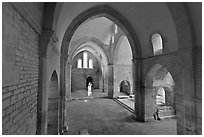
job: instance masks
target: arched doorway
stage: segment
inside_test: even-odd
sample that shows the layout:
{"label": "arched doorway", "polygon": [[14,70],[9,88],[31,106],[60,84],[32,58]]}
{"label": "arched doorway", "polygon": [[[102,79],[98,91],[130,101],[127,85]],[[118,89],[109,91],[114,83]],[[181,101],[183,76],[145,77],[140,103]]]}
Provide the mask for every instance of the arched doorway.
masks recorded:
{"label": "arched doorway", "polygon": [[[124,32],[128,39],[131,46],[133,57],[135,59],[141,57],[141,52],[139,41],[136,34],[133,30],[134,30],[125,18],[119,14],[119,13],[108,6],[103,6],[105,5],[101,6],[100,6],[89,9],[85,11],[75,18],[74,20],[67,29],[63,38],[61,52],[62,53],[61,60],[61,73],[64,78],[63,79],[65,79],[64,74],[66,71],[70,71],[65,69],[67,68],[67,61],[68,60],[67,55],[68,49],[69,51],[70,42],[74,33],[79,26],[83,23],[89,20],[99,17],[105,17],[109,19],[118,25]],[[63,84],[62,88],[64,88],[64,92],[66,90],[65,85]],[[137,78],[137,73],[135,73],[134,78]],[[138,65],[134,67],[142,67],[140,66],[142,65]],[[65,80],[61,81],[63,82]],[[138,46],[133,46],[136,45]],[[138,69],[133,69],[136,70]],[[109,87],[112,88],[114,87]],[[138,63],[139,64],[139,60]]]}
{"label": "arched doorway", "polygon": [[[70,72],[71,72],[70,62],[68,62],[68,52],[70,49],[70,42],[74,33],[79,26],[83,23],[91,19],[99,17],[105,17],[109,19],[119,26],[124,32],[128,39],[131,46],[133,59],[133,84],[133,91],[136,91],[135,92],[140,90],[140,86],[137,86],[137,90],[135,87],[136,83],[136,81],[141,81],[140,73],[141,69],[140,68],[142,67],[141,60],[137,60],[137,58],[141,58],[141,53],[140,44],[137,36],[132,27],[126,19],[116,11],[108,6],[104,5],[102,6],[98,6],[87,10],[82,13],[75,18],[69,26],[66,31],[63,37],[61,49],[61,53],[62,55],[60,59],[61,68],[60,73],[61,71],[61,82],[60,86],[63,100],[65,101],[65,96],[68,96],[65,94],[70,94],[71,90],[66,87],[70,87],[66,84],[71,84],[71,82],[66,82],[68,81],[71,74]],[[109,63],[108,61],[108,67],[104,70],[108,73],[104,75],[107,76],[107,82],[105,77],[104,81],[108,83],[104,85],[104,89],[107,89],[109,98],[113,98],[113,85],[114,81],[113,76],[113,62],[112,59]],[[137,107],[135,113],[139,113],[139,107]],[[63,120],[65,116],[65,115],[64,111],[63,114]],[[140,98],[140,94],[138,94],[137,98]],[[63,106],[63,111],[65,110],[65,106]],[[137,114],[135,115],[138,116]]]}
{"label": "arched doorway", "polygon": [[95,94],[96,92],[100,94],[102,92],[103,84],[102,73],[103,69],[101,61],[101,54],[99,54],[96,50],[92,49],[89,45],[86,46],[81,48],[77,47],[74,55],[73,53],[73,57],[71,59],[71,80],[70,78],[71,86],[71,98],[82,98],[87,97],[87,91],[88,83],[91,82],[92,84],[92,89],[94,90]]}
{"label": "arched doorway", "polygon": [[93,84],[93,78],[89,76],[89,77],[86,78],[86,87],[88,87],[88,84],[89,82]]}
{"label": "arched doorway", "polygon": [[54,71],[51,77],[49,85],[48,100],[48,111],[47,128],[47,134],[50,135],[57,135],[59,130],[59,100],[58,101],[59,94],[58,79],[56,71]]}
{"label": "arched doorway", "polygon": [[159,64],[155,64],[150,70],[147,75],[145,79],[145,121],[150,121],[154,119],[156,120],[155,118],[155,114],[158,110],[158,113],[159,117],[164,119],[167,118],[174,118],[176,114],[175,109],[175,104],[174,97],[175,99],[174,93],[175,85],[174,80],[172,76],[168,70],[166,68]]}
{"label": "arched doorway", "polygon": [[120,92],[122,92],[128,95],[130,95],[130,82],[126,80],[125,80],[121,82],[120,87]]}
{"label": "arched doorway", "polygon": [[113,62],[114,74],[113,73],[114,81],[114,97],[121,95],[120,87],[121,81],[125,80],[126,79],[130,85],[129,86],[130,89],[129,90],[127,94],[130,95],[130,94],[134,94],[133,91],[133,71],[133,61],[132,63],[133,58],[131,46],[127,37],[128,36],[125,36],[123,31],[119,28],[117,29],[121,31],[121,34],[120,34],[116,44],[114,48]]}
{"label": "arched doorway", "polygon": [[[82,18],[86,20],[87,18],[93,15],[95,15],[99,13],[97,12],[95,13],[90,14],[92,15],[88,14],[83,14],[85,15],[84,17],[86,18]],[[65,84],[63,83],[61,84],[62,86],[62,91],[61,89],[62,94],[62,98],[63,98],[65,93],[62,93],[66,90],[65,89],[63,86],[65,86]],[[187,44],[186,43],[189,44],[189,45],[193,42],[186,41],[184,42],[187,42],[183,44],[181,43],[184,41],[180,40],[181,41],[179,45],[185,45]],[[75,19],[77,20],[72,21],[75,22],[73,26],[75,26],[72,28],[76,28],[78,26],[76,25],[78,21],[80,22],[79,20]],[[182,116],[180,117],[184,116],[185,113],[183,111],[179,111],[182,112],[180,116]],[[65,58],[67,55],[66,54],[62,54],[62,58]],[[63,82],[64,79],[64,75],[62,74],[63,76],[61,78]],[[172,15],[177,15],[177,12],[173,12],[175,13]],[[179,19],[180,19],[179,16],[174,16]],[[70,31],[72,32],[74,29],[71,28]],[[182,99],[184,98],[180,99],[181,100],[182,100],[181,102],[180,100],[181,104],[182,104],[183,100]],[[179,35],[179,37],[183,37],[183,35]],[[177,8],[179,7],[176,6],[171,6]],[[185,33],[185,37],[188,33],[184,32]],[[177,28],[179,28],[181,27],[177,27],[179,26],[177,25],[176,24]],[[186,28],[186,26],[188,27],[188,25],[186,25],[185,24],[185,28]],[[62,63],[63,68],[65,65]],[[181,106],[183,107],[179,107],[182,108],[186,106]],[[173,11],[178,11],[176,10],[171,10]],[[182,29],[182,30],[186,30],[188,29]],[[179,90],[182,92],[183,92],[183,90]],[[65,41],[67,40],[65,37]],[[187,39],[185,40],[189,40],[191,39]],[[179,22],[177,22],[178,25]],[[180,25],[182,25],[181,22]],[[179,29],[178,32],[180,32]],[[61,61],[63,62],[65,60]],[[191,74],[189,73],[188,73],[189,75]],[[182,127],[184,127],[183,124]],[[100,7],[99,10],[100,12]],[[67,43],[66,41],[65,44]],[[176,44],[171,44],[174,45]],[[189,91],[191,90],[190,88]],[[170,5],[169,7],[171,7]],[[185,13],[184,11],[183,13]],[[72,35],[71,33],[70,35]],[[184,68],[186,68],[185,66]],[[191,70],[190,68],[189,70]],[[64,73],[63,71],[62,73]],[[178,85],[180,85],[179,83]],[[69,39],[68,40],[69,42]],[[63,41],[64,43],[64,40]]]}

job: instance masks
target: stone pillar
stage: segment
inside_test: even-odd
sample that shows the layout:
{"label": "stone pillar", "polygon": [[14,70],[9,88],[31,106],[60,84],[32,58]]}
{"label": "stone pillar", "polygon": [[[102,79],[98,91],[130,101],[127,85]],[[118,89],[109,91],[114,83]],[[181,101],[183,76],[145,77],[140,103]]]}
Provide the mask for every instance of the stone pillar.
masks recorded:
{"label": "stone pillar", "polygon": [[133,90],[135,95],[135,109],[133,117],[135,119],[138,121],[144,121],[144,96],[145,90],[143,81],[142,68],[142,59],[133,59],[133,84],[134,82],[133,86]]}
{"label": "stone pillar", "polygon": [[[135,74],[137,70],[136,69],[136,60],[134,59],[132,59],[132,87],[130,89],[130,94],[134,94],[132,93],[137,94],[135,93],[136,91],[136,84],[135,81],[136,83],[136,78]],[[131,86],[131,83],[130,84]]]}
{"label": "stone pillar", "polygon": [[102,70],[100,68],[99,79],[99,87],[100,91],[104,92],[102,91],[104,91],[103,88],[103,77]]}
{"label": "stone pillar", "polygon": [[145,103],[145,109],[144,107],[145,111],[144,121],[147,122],[145,121],[150,121],[154,120],[153,114],[156,112],[156,95],[157,91],[156,88],[155,88],[152,86],[148,87],[145,87],[145,101],[144,105]]}
{"label": "stone pillar", "polygon": [[65,75],[66,73],[65,78],[65,86],[66,84],[65,88],[66,86],[65,90],[66,92],[64,93],[66,93],[65,97],[66,95],[66,100],[72,99],[71,98],[71,65],[69,62],[66,64]]}
{"label": "stone pillar", "polygon": [[196,93],[195,100],[195,106],[196,112],[195,110],[196,116],[195,115],[196,119],[196,134],[197,134],[201,135],[202,133],[202,46],[201,44],[198,48],[198,45],[194,51],[195,71],[195,95]]}
{"label": "stone pillar", "polygon": [[108,65],[108,76],[109,74],[108,81],[108,98],[113,98],[114,92],[113,88],[114,90],[114,85],[113,72],[113,64],[111,63],[109,64]]}
{"label": "stone pillar", "polygon": [[108,70],[108,66],[103,66],[103,77],[102,75],[103,79],[103,92],[108,93],[108,79],[109,75]]}
{"label": "stone pillar", "polygon": [[[194,70],[192,62],[188,60],[192,60],[192,49],[190,48],[186,48],[184,49],[180,49],[180,56],[182,60],[182,64],[180,64],[184,67],[181,67],[182,73],[183,84],[182,82],[183,90],[183,108],[178,108],[180,109],[179,111],[183,112],[181,116],[177,119],[184,119],[183,125],[179,124],[178,126],[179,130],[178,134],[195,134],[196,132],[196,118],[195,120],[196,112],[195,95],[196,95],[195,90],[195,85],[194,80],[195,82],[194,75]],[[178,110],[177,108],[176,111]],[[176,114],[177,116],[177,111]],[[184,58],[186,59],[183,59]]]}
{"label": "stone pillar", "polygon": [[40,38],[39,48],[40,48],[39,52],[40,56],[39,63],[39,85],[38,96],[37,121],[37,134],[47,134],[47,105],[47,91],[48,87],[47,87],[48,82],[47,75],[47,58],[46,54],[48,45],[50,41],[52,34],[53,36],[53,31],[49,30],[43,30],[43,31]]}
{"label": "stone pillar", "polygon": [[66,68],[67,70],[67,65],[66,65],[68,57],[67,55],[62,54],[60,60],[60,70],[61,74],[60,77],[60,93],[61,99],[60,104],[59,119],[59,128],[60,134],[64,134],[63,133],[67,128],[66,129],[67,125],[65,122],[66,114],[66,98],[65,100],[66,96],[66,76],[67,78],[66,73],[67,75],[66,71],[67,72]]}
{"label": "stone pillar", "polygon": [[137,112],[136,108],[137,109],[138,109],[137,104],[136,97],[137,99],[137,83],[136,70],[137,72],[136,67],[136,60],[134,59],[132,59],[132,72],[133,80],[132,84],[133,88],[132,86],[132,91],[134,94],[134,99],[135,97],[134,102],[134,111],[133,118],[136,119],[138,118],[136,118]]}

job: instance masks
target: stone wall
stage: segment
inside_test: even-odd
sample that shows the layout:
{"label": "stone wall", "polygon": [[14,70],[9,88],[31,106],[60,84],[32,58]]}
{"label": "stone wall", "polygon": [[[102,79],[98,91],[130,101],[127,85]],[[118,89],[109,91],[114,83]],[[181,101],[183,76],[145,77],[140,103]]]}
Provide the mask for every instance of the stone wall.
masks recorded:
{"label": "stone wall", "polygon": [[2,3],[2,17],[3,15],[2,25],[3,29],[2,34],[2,61],[3,59],[2,68],[2,115],[2,134],[36,134],[37,108],[37,100],[38,82],[39,60],[39,49],[38,44],[39,40],[39,36],[31,27],[12,6],[10,3]]}
{"label": "stone wall", "polygon": [[[77,63],[78,59],[82,59],[82,68],[83,66],[83,52],[79,52],[74,58],[72,62],[71,77],[71,89],[73,90],[86,89],[86,78],[88,77],[92,77],[93,81],[93,88],[95,89],[99,89],[99,82],[102,76],[102,72],[100,66],[100,62],[98,60],[92,53],[88,52],[87,53],[88,59],[86,60],[92,59],[93,63],[93,69],[87,69],[77,68]],[[87,61],[87,65],[88,66],[89,66],[88,63]]]}
{"label": "stone wall", "polygon": [[122,81],[126,80],[130,82],[130,92],[132,95],[133,91],[132,89],[133,87],[133,83],[132,68],[133,70],[132,65],[114,65],[114,96],[115,96],[119,95],[120,89],[120,85]]}
{"label": "stone wall", "polygon": [[200,134],[201,136],[202,132],[202,49],[200,48],[198,48],[195,54],[196,54],[195,59],[195,64],[196,62],[195,69],[195,76],[196,82],[195,81],[196,88],[195,86],[196,92],[196,96],[195,100],[196,110],[196,134]]}
{"label": "stone wall", "polygon": [[114,75],[113,73],[114,79],[114,96],[115,96],[119,95],[120,89],[120,85],[122,81],[126,80],[130,82],[130,94],[134,93],[133,92],[133,73],[132,57],[132,53],[131,46],[127,37],[122,35],[115,46],[114,61],[113,70],[114,68]]}
{"label": "stone wall", "polygon": [[91,78],[92,76],[93,82],[93,88],[95,89],[99,89],[99,80],[101,77],[101,73],[98,73],[98,69],[78,69],[74,68],[76,69],[72,69],[72,75],[71,84],[72,82],[71,86],[72,90],[85,89],[86,89],[86,78],[90,76]]}

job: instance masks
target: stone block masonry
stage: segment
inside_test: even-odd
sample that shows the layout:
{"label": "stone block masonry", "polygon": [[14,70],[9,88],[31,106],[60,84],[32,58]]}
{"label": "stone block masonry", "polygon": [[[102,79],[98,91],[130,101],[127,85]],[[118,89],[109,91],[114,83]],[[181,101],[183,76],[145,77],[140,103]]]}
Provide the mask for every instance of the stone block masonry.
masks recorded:
{"label": "stone block masonry", "polygon": [[3,63],[2,67],[3,71],[2,94],[2,134],[36,134],[37,101],[38,82],[39,62],[39,45],[38,47],[39,40],[39,36],[12,6],[8,3],[2,3],[2,11],[3,21],[2,19],[3,32],[2,36],[3,36],[2,42],[3,50]]}

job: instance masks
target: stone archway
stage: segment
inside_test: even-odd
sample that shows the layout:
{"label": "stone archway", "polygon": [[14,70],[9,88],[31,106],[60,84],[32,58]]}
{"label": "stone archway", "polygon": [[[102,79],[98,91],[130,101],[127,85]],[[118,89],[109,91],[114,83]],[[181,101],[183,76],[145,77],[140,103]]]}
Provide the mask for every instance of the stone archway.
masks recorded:
{"label": "stone archway", "polygon": [[122,92],[128,95],[130,95],[130,82],[126,80],[125,80],[121,82],[120,85],[120,92]]}
{"label": "stone archway", "polygon": [[[142,64],[142,60],[140,60],[141,56],[141,50],[139,41],[137,36],[132,27],[126,19],[116,11],[108,6],[104,5],[102,6],[98,6],[87,10],[82,13],[76,17],[68,27],[64,35],[62,41],[61,52],[60,65],[61,63],[60,70],[61,74],[60,77],[60,81],[61,81],[60,85],[60,89],[63,100],[65,101],[65,98],[68,86],[65,84],[69,83],[68,80],[69,82],[68,76],[70,75],[70,71],[67,68],[69,67],[67,63],[68,59],[67,52],[68,54],[69,45],[72,37],[77,28],[84,22],[90,19],[98,17],[106,17],[112,21],[116,24],[123,30],[129,41],[131,46],[133,57],[133,91],[140,90],[141,86],[137,86],[136,90],[135,87],[137,81],[141,81],[141,74],[142,68],[141,70]],[[108,68],[107,70],[109,75],[108,82],[108,96],[109,98],[113,98],[113,61],[108,62]],[[135,113],[139,112],[140,107],[137,107]],[[140,94],[137,95],[136,98],[140,98]],[[64,120],[65,114],[64,112],[62,117],[63,117]],[[63,112],[65,109],[65,104],[63,107]],[[138,116],[137,113],[136,116]]]}
{"label": "stone archway", "polygon": [[134,67],[133,66],[133,61],[132,56],[133,58],[131,47],[129,41],[125,35],[121,31],[122,35],[120,35],[117,42],[114,47],[113,56],[113,61],[114,75],[113,73],[114,81],[114,97],[116,97],[120,91],[120,85],[121,81],[125,80],[125,79],[129,81],[130,86],[130,90],[128,94],[134,94],[133,91],[133,76],[134,78],[133,71]]}
{"label": "stone archway", "polygon": [[[107,85],[108,81],[108,63],[110,60],[109,56],[108,56],[107,52],[102,45],[104,45],[98,41],[100,40],[97,40],[93,38],[89,39],[90,38],[82,38],[84,39],[80,39],[75,43],[73,44],[76,46],[72,51],[74,52],[71,52],[69,57],[67,61],[67,71],[68,71],[72,72],[74,60],[78,55],[81,52],[87,51],[89,54],[90,55],[96,59],[96,64],[100,65],[95,67],[97,68],[98,67],[101,69],[97,70],[98,75],[96,78],[96,75],[91,78],[96,79],[100,79],[95,82],[93,80],[94,87],[97,89],[106,93],[108,93],[108,89],[107,86],[105,87],[104,88],[105,82]],[[69,98],[70,97],[69,92],[71,91],[72,87],[73,86],[68,86],[70,87],[66,89],[67,98]],[[72,74],[68,75],[67,74],[68,83],[70,83],[72,84],[71,78],[69,78],[73,76]],[[83,80],[86,79],[88,72],[83,79]],[[83,84],[84,89],[86,85],[87,84]],[[84,82],[86,82],[85,80]],[[69,63],[70,62],[72,63]]]}
{"label": "stone archway", "polygon": [[[65,76],[66,72],[66,65],[67,54],[63,54],[63,52],[66,52],[66,45],[68,45],[70,40],[72,35],[74,31],[82,22],[90,17],[103,13],[106,13],[119,18],[115,20],[122,21],[120,22],[124,25],[126,23],[122,22],[125,18],[122,18],[124,17],[116,15],[119,13],[112,11],[114,12],[110,12],[103,7],[107,7],[105,6],[98,6],[100,7],[93,8],[84,12],[74,19],[70,26],[67,30],[63,39],[62,49],[61,64],[61,74],[60,80],[62,81],[60,85],[60,89],[63,101],[62,100],[62,105],[65,100],[65,90],[67,86],[65,81],[66,80]],[[185,53],[180,55],[181,58],[188,55],[189,59],[188,62],[191,60],[191,56],[189,56],[191,54],[192,50],[191,48],[185,48],[187,44],[190,47],[196,44],[192,44],[191,37],[192,36],[187,34],[193,34],[194,31],[189,30],[189,26],[193,26],[188,24],[184,25],[180,22],[188,22],[186,18],[186,11],[184,11],[178,12],[179,9],[183,9],[183,4],[168,3],[167,6],[169,9],[174,20],[176,28],[178,34],[179,46],[183,50],[180,52]],[[202,118],[203,117],[198,114],[199,115],[194,115],[195,112],[193,111],[186,113],[181,110],[183,108],[188,107],[183,104],[185,95],[183,95],[184,91],[183,87],[188,84],[191,79],[192,76],[190,71],[188,70],[192,70],[191,67],[191,63],[188,63],[189,65],[188,66],[184,64],[180,66],[184,66],[185,70],[183,70],[182,74],[187,73],[186,77],[181,77],[181,82],[184,78],[185,81],[183,83],[179,83],[178,86],[180,90],[177,91],[182,93],[179,93],[178,100],[181,100],[179,105],[178,107],[180,111],[179,110],[180,122],[180,127],[178,130],[178,134],[187,133],[186,129],[193,132],[194,128],[192,131],[190,127],[194,127],[195,121],[193,117],[197,116],[196,117],[197,122],[199,127],[202,126],[202,122],[200,125],[200,122]],[[133,75],[135,75],[133,84],[137,84],[136,89],[138,91],[143,88],[141,83],[140,85],[142,77],[140,72],[142,72],[142,61],[140,54],[136,54],[138,55],[138,60],[136,56],[133,60],[136,65],[135,61],[137,60],[137,67],[135,64],[134,69],[136,70]],[[41,93],[45,93],[43,88],[46,82],[40,82],[39,91],[39,100],[38,104],[39,108],[38,107],[39,112],[44,109],[42,103],[43,105],[43,98],[41,97]],[[44,79],[46,75],[47,74],[43,72],[46,70],[46,65],[44,57],[42,58],[44,59],[40,59],[40,67],[43,68],[40,74],[40,79]],[[37,126],[39,131],[38,135],[44,128],[40,124],[44,122],[43,121],[44,116],[40,113],[38,115],[38,124]],[[189,99],[188,102],[196,102],[196,112],[198,111],[199,113],[199,109],[197,109],[197,104],[198,106],[203,103],[202,102],[198,96],[196,99],[192,98]],[[186,93],[189,93],[189,96],[194,97],[193,89],[189,88]],[[191,103],[190,108],[191,111],[195,107],[193,103]],[[142,93],[138,93],[136,98],[140,98]],[[127,24],[127,30],[131,31],[131,25],[130,28]],[[140,43],[136,42],[132,42],[135,44],[133,45],[137,45]],[[191,118],[186,119],[186,116],[188,116]],[[134,35],[130,34],[133,38],[134,40]],[[52,21],[45,19],[46,20],[50,22],[52,22]],[[53,15],[50,13],[49,11],[49,15]],[[52,33],[51,29],[49,33]],[[141,116],[139,115],[135,115],[139,117]],[[203,50],[198,50],[199,52]],[[62,107],[62,112],[63,110],[63,105]],[[39,46],[42,47],[46,47],[44,46]],[[111,10],[111,8],[107,8],[109,9]],[[185,40],[183,39],[185,36]],[[139,114],[139,112],[135,113]],[[137,51],[140,52],[140,50]],[[41,78],[42,75],[43,78]],[[201,131],[200,128],[199,131]],[[194,50],[193,53],[194,55]],[[196,95],[197,96],[200,94]],[[142,108],[138,109],[139,110]],[[62,118],[63,120],[63,115]]]}
{"label": "stone archway", "polygon": [[59,94],[58,79],[56,71],[55,70],[52,74],[49,85],[48,98],[48,110],[47,127],[47,134],[50,135],[57,135],[59,131]]}
{"label": "stone archway", "polygon": [[173,89],[176,85],[175,86],[174,80],[172,76],[168,70],[166,68],[159,64],[154,64],[156,65],[152,66],[147,75],[145,79],[145,96],[144,94],[145,101],[144,112],[145,112],[144,116],[144,120],[147,121],[152,121],[154,118],[154,116],[153,116],[156,111],[156,109],[159,109],[159,116],[163,118],[172,117],[176,116],[175,115],[175,105],[174,98],[175,98]]}
{"label": "stone archway", "polygon": [[88,83],[91,82],[89,83],[93,83],[93,78],[90,76],[86,78],[86,87],[88,87]]}

